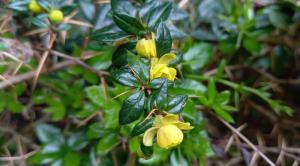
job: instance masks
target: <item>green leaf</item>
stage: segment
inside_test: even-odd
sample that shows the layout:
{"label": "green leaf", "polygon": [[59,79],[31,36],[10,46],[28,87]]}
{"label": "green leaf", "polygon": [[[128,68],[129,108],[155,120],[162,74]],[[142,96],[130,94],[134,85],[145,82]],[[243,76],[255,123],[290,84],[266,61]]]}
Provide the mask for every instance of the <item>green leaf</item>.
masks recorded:
{"label": "green leaf", "polygon": [[230,91],[226,90],[227,91],[222,91],[221,93],[217,94],[217,96],[215,100],[216,103],[222,104],[226,104],[230,101],[230,97],[231,95]]}
{"label": "green leaf", "polygon": [[105,154],[112,150],[118,143],[119,145],[119,140],[117,135],[113,133],[111,133],[107,135],[100,139],[97,145],[97,153],[100,154]]}
{"label": "green leaf", "polygon": [[80,162],[81,156],[75,152],[71,151],[68,151],[66,155],[64,156],[63,163],[64,166],[79,166],[80,164]]}
{"label": "green leaf", "polygon": [[243,47],[248,51],[252,53],[259,53],[261,49],[261,43],[257,42],[254,38],[249,37],[245,37],[243,41]]}
{"label": "green leaf", "polygon": [[132,122],[136,120],[142,115],[146,98],[144,92],[142,91],[136,91],[124,101],[120,112],[119,115],[119,123],[122,125],[124,125]]}
{"label": "green leaf", "polygon": [[232,123],[234,123],[234,119],[233,118],[230,114],[223,110],[222,109],[221,107],[216,105],[216,106],[213,107],[214,110],[218,116],[222,118],[226,121]]}
{"label": "green leaf", "polygon": [[51,113],[52,117],[53,120],[56,121],[62,120],[65,116],[66,114],[66,110],[65,106],[61,103],[58,102],[44,109],[45,112]]}
{"label": "green leaf", "polygon": [[175,114],[180,113],[183,109],[187,99],[188,99],[188,96],[186,95],[178,95],[176,96],[170,100],[168,104],[167,111],[168,112]]}
{"label": "green leaf", "polygon": [[152,104],[152,109],[153,107],[153,106],[162,111],[163,110],[167,107],[168,88],[168,82],[166,79],[162,84],[160,88],[156,90],[153,94],[154,98],[153,102],[151,102]]}
{"label": "green leaf", "polygon": [[104,105],[105,101],[105,99],[103,95],[103,90],[101,86],[92,86],[85,88],[85,92],[86,92],[88,98],[95,104],[101,107],[102,106]]}
{"label": "green leaf", "polygon": [[131,133],[131,136],[135,136],[139,135],[143,133],[148,129],[151,128],[154,120],[154,118],[152,117],[149,118],[142,121],[137,124],[136,124]]}
{"label": "green leaf", "polygon": [[172,8],[172,3],[168,2],[166,2],[156,7],[151,9],[147,14],[147,21],[148,27],[153,28],[151,29],[156,29],[156,28],[161,21],[165,21],[169,18]]}
{"label": "green leaf", "polygon": [[172,42],[172,38],[170,32],[168,28],[165,24],[164,22],[160,22],[160,23],[156,31],[156,45],[157,53],[159,57],[165,54],[170,52],[171,50]]}
{"label": "green leaf", "polygon": [[46,124],[38,124],[36,128],[36,132],[37,136],[41,142],[45,143],[54,142],[58,144],[60,144],[64,143],[64,139],[63,134],[60,129],[57,128],[53,126]]}
{"label": "green leaf", "polygon": [[97,30],[91,33],[91,40],[93,40],[99,42],[113,42],[125,39],[129,37],[130,35],[122,31],[119,32],[105,31],[102,29],[98,29],[100,30]]}
{"label": "green leaf", "polygon": [[269,14],[269,19],[271,23],[272,24],[277,28],[284,29],[289,25],[288,21],[289,19],[288,15],[284,13],[281,11],[280,10],[278,6],[271,6],[271,12]]}
{"label": "green leaf", "polygon": [[133,75],[130,70],[131,69],[125,68],[121,68],[120,70],[116,70],[111,72],[111,75],[114,80],[123,85],[131,87],[138,87],[139,85],[137,78],[133,76]]}
{"label": "green leaf", "polygon": [[100,122],[96,122],[92,124],[88,127],[87,134],[86,134],[89,139],[93,139],[102,137],[107,134],[111,132],[110,130],[104,129],[104,128],[103,124],[99,123]]}
{"label": "green leaf", "polygon": [[119,111],[121,107],[120,103],[115,100],[109,99],[111,100],[108,100],[104,107],[104,127],[107,129],[113,129],[117,128],[119,124],[118,121]]}
{"label": "green leaf", "polygon": [[112,65],[117,68],[119,68],[126,65],[128,63],[127,60],[127,52],[129,51],[133,51],[134,48],[135,50],[135,43],[129,43],[119,46],[113,54],[112,57]]}
{"label": "green leaf", "polygon": [[7,8],[21,12],[25,12],[28,11],[28,7],[27,6],[29,2],[30,1],[23,0],[25,1],[14,1],[9,4],[8,4]]}
{"label": "green leaf", "polygon": [[213,79],[209,79],[208,86],[207,96],[210,104],[213,104],[215,100],[217,93],[215,82]]}
{"label": "green leaf", "polygon": [[137,56],[133,54],[132,54],[129,50],[127,54],[127,59],[129,67],[131,68],[138,77],[143,83],[147,83],[149,79],[149,77],[150,65],[149,60],[144,59]]}
{"label": "green leaf", "polygon": [[140,146],[141,150],[142,151],[144,156],[142,157],[147,158],[148,158],[152,156],[153,152],[153,146],[147,147],[142,143]]}
{"label": "green leaf", "polygon": [[21,102],[12,100],[13,101],[9,101],[6,103],[7,109],[10,111],[8,112],[15,113],[21,113],[23,110],[23,104]]}
{"label": "green leaf", "polygon": [[149,87],[155,89],[157,89],[161,87],[163,83],[164,84],[166,82],[168,82],[168,86],[174,85],[172,84],[174,83],[164,78],[157,78],[155,79],[154,79],[150,82]]}
{"label": "green leaf", "polygon": [[122,14],[114,12],[113,15],[113,19],[116,24],[124,31],[130,34],[138,35],[142,35],[143,34],[145,29],[142,23],[134,17],[131,16],[126,14]]}
{"label": "green leaf", "polygon": [[208,43],[199,43],[201,44],[197,44],[192,47],[183,55],[183,59],[188,66],[193,70],[201,69],[202,68],[208,63],[209,63],[212,57],[212,45]]}

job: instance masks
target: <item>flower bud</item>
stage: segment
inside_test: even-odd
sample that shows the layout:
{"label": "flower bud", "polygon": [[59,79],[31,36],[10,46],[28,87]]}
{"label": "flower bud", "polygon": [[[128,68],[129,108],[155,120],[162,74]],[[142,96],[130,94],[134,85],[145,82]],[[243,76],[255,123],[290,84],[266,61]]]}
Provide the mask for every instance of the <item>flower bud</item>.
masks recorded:
{"label": "flower bud", "polygon": [[36,0],[32,0],[28,5],[29,10],[34,13],[40,13],[44,11],[44,9],[38,4]]}
{"label": "flower bud", "polygon": [[62,11],[58,10],[52,10],[51,12],[50,10],[49,17],[49,18],[52,22],[59,23],[62,21],[64,16]]}
{"label": "flower bud", "polygon": [[169,124],[171,125],[165,125],[158,129],[157,136],[157,142],[160,147],[163,148],[167,149],[172,147],[176,146],[182,142],[183,138],[183,134],[181,130],[177,127],[175,125]]}
{"label": "flower bud", "polygon": [[144,39],[146,38],[139,40],[136,45],[136,49],[139,56],[150,59],[150,58],[158,56],[156,54],[156,49],[155,40],[153,39]]}

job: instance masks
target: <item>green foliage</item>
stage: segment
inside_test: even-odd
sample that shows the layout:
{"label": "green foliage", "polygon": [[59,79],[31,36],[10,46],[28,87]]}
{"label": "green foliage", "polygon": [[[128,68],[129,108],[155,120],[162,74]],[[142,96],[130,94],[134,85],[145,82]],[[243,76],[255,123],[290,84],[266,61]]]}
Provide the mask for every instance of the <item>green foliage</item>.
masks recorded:
{"label": "green foliage", "polygon": [[[180,166],[191,165],[205,165],[208,158],[216,155],[214,151],[210,128],[211,118],[215,120],[222,119],[233,125],[245,122],[237,118],[244,114],[250,107],[256,114],[260,114],[256,107],[249,105],[243,107],[244,102],[255,103],[266,110],[280,120],[292,115],[297,94],[284,95],[288,89],[297,89],[299,73],[297,55],[299,44],[299,9],[293,1],[275,2],[271,4],[261,2],[230,0],[212,0],[190,1],[182,6],[178,6],[175,1],[141,0],[111,0],[109,4],[101,3],[97,4],[91,0],[76,0],[71,4],[63,0],[36,0],[43,9],[42,13],[35,13],[29,10],[28,4],[31,0],[0,2],[4,9],[0,11],[0,20],[4,20],[1,26],[0,51],[0,118],[4,125],[12,126],[13,131],[1,133],[0,144],[6,151],[0,150],[0,155],[6,155],[8,150],[18,155],[20,149],[15,145],[9,147],[11,134],[20,133],[20,141],[26,143],[26,150],[33,150],[37,152],[27,160],[30,165],[76,166],[83,165],[176,165]],[[143,134],[152,127],[156,116],[164,116],[169,113],[179,115],[180,121],[190,123],[193,129],[184,133],[184,138],[181,144],[168,149],[159,147],[154,136],[153,146],[145,146],[143,142]],[[140,39],[155,40],[157,59],[168,53],[176,53],[176,59],[165,65],[177,71],[175,80],[166,79],[170,71],[163,67],[161,77],[152,79],[153,71],[160,67],[154,66],[155,59],[149,59],[139,56],[135,46]],[[54,23],[49,20],[49,11],[53,9],[60,9],[64,14],[64,20],[60,23]],[[53,46],[49,45],[49,40],[54,33],[56,37]],[[36,77],[37,83],[35,89],[31,87]],[[46,57],[45,63],[41,64],[42,57]],[[14,45],[7,44],[6,40],[10,40]],[[39,64],[43,68],[38,71]]]}

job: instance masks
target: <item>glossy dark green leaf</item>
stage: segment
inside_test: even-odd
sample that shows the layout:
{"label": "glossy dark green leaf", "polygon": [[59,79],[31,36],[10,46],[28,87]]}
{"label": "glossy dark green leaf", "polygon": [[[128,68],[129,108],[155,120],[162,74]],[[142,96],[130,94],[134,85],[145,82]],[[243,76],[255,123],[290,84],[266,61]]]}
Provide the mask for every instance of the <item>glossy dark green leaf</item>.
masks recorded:
{"label": "glossy dark green leaf", "polygon": [[134,43],[129,43],[119,46],[113,54],[112,57],[112,63],[113,67],[119,68],[126,65],[128,63],[127,60],[127,52],[129,51],[133,51],[131,50],[135,49],[135,45],[137,44]]}
{"label": "glossy dark green leaf", "polygon": [[124,31],[130,34],[139,35],[143,34],[145,29],[142,23],[136,18],[126,14],[122,14],[114,12],[113,15],[114,22],[118,25],[118,27],[122,29]]}
{"label": "glossy dark green leaf", "polygon": [[157,89],[161,87],[164,82],[168,82],[168,86],[174,85],[172,84],[174,83],[164,78],[157,78],[155,79],[154,79],[150,82],[149,87],[155,89]]}
{"label": "glossy dark green leaf", "polygon": [[169,30],[167,26],[166,26],[164,22],[160,22],[156,31],[156,45],[157,53],[159,57],[165,54],[170,52],[171,51],[172,41],[171,35]]}
{"label": "glossy dark green leaf", "polygon": [[131,73],[130,69],[125,68],[121,68],[123,69],[113,71],[112,73],[111,71],[111,75],[114,80],[123,85],[131,87],[138,87],[139,85],[137,78],[136,79],[132,73]]}
{"label": "glossy dark green leaf", "polygon": [[135,55],[129,51],[127,53],[127,59],[129,67],[132,69],[137,76],[142,82],[147,83],[149,79],[150,64],[148,59],[144,59],[139,57]]}
{"label": "glossy dark green leaf", "polygon": [[23,1],[16,1],[12,2],[9,4],[8,4],[7,8],[21,12],[24,12],[28,10],[28,7],[27,6],[30,1],[29,0],[25,0]]}
{"label": "glossy dark green leaf", "polygon": [[151,128],[153,123],[154,119],[153,117],[146,119],[142,121],[137,124],[136,124],[131,133],[131,136],[136,136],[144,133],[147,129]]}
{"label": "glossy dark green leaf", "polygon": [[143,151],[144,156],[142,157],[147,158],[148,158],[152,156],[153,152],[153,146],[148,147],[143,144],[141,144],[140,148],[141,146],[141,149],[142,153]]}
{"label": "glossy dark green leaf", "polygon": [[146,98],[144,92],[142,91],[136,91],[131,95],[124,101],[121,109],[119,115],[119,123],[122,125],[124,125],[132,122],[136,120],[143,114],[144,106]]}
{"label": "glossy dark green leaf", "polygon": [[37,0],[37,1],[42,8],[48,10],[49,10],[53,7],[52,6],[49,2],[50,1],[44,0]]}
{"label": "glossy dark green leaf", "polygon": [[148,12],[147,17],[147,23],[150,28],[154,29],[158,26],[161,21],[164,21],[168,19],[170,15],[172,8],[172,3],[168,2],[165,2],[157,7],[153,8]]}
{"label": "glossy dark green leaf", "polygon": [[168,96],[168,82],[166,79],[162,84],[160,88],[156,90],[153,94],[154,98],[153,104],[155,105],[153,106],[160,110],[164,110],[167,106]]}
{"label": "glossy dark green leaf", "polygon": [[111,31],[105,31],[102,29],[98,30],[97,30],[91,33],[91,40],[97,41],[100,42],[113,42],[121,40],[126,38],[130,36],[130,35],[122,31],[115,32]]}
{"label": "glossy dark green leaf", "polygon": [[167,113],[168,112],[175,114],[180,113],[183,109],[187,99],[188,99],[188,96],[186,95],[178,95],[174,97],[169,101],[167,109]]}

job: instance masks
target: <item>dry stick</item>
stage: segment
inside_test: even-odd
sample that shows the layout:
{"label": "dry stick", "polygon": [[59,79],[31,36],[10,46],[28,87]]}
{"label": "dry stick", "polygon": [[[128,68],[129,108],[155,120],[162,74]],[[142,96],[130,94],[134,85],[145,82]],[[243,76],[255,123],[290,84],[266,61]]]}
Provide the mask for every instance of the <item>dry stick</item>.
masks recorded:
{"label": "dry stick", "polygon": [[[34,77],[35,76],[37,71],[35,70],[36,71],[31,71],[24,74],[18,75],[13,77],[9,79],[10,82],[11,83],[5,82],[0,82],[0,89],[3,89],[11,85],[10,84],[10,83],[12,84],[16,84],[20,82],[28,80]],[[59,63],[56,64],[47,71],[53,71],[67,66],[77,64],[74,61],[70,60],[71,61],[66,61]],[[45,71],[45,70],[41,72],[43,73],[47,72]]]}
{"label": "dry stick", "polygon": [[[228,152],[230,148],[233,143],[234,139],[234,135],[231,135],[228,141],[227,142],[226,146],[225,147],[225,152]],[[237,128],[237,129],[240,133],[247,125],[246,123]]]}
{"label": "dry stick", "polygon": [[76,127],[78,128],[84,125],[89,121],[95,117],[97,115],[99,115],[100,111],[98,111],[92,114],[82,121],[79,122]]}
{"label": "dry stick", "polygon": [[98,71],[95,69],[91,67],[85,63],[81,60],[79,59],[66,54],[53,50],[50,50],[50,52],[54,55],[70,60],[74,61],[74,62],[83,67],[87,69],[92,72],[104,75],[108,75],[108,73],[103,71]]}
{"label": "dry stick", "polygon": [[244,141],[265,160],[269,165],[274,166],[276,165],[264,154],[258,149],[257,149],[255,145],[250,142],[252,141],[250,141],[242,134],[240,132],[227,122],[220,118],[218,118],[221,122],[236,134]]}
{"label": "dry stick", "polygon": [[24,160],[32,156],[39,151],[37,150],[30,152],[26,154],[20,156],[6,157],[0,157],[0,161],[15,161]]}
{"label": "dry stick", "polygon": [[55,33],[51,33],[50,36],[50,40],[47,47],[49,50],[48,50],[46,50],[43,54],[42,58],[37,69],[37,73],[36,71],[35,76],[33,81],[32,90],[34,90],[36,86],[39,75],[42,70],[42,69],[47,58],[49,54],[49,51],[51,49],[53,45],[56,38],[56,34]]}

